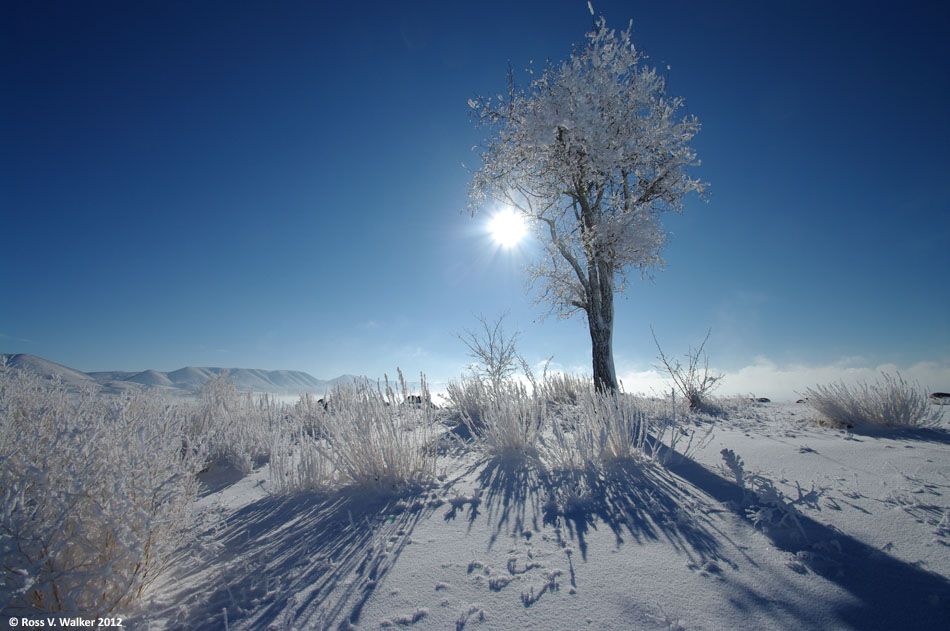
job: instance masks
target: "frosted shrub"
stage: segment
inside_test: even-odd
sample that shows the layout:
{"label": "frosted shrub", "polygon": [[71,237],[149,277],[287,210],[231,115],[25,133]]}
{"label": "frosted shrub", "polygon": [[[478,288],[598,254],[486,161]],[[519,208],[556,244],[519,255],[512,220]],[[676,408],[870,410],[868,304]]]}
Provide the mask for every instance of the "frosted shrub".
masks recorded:
{"label": "frosted shrub", "polygon": [[182,447],[185,418],[182,410],[148,394],[132,394],[113,399],[96,398],[89,391],[71,400],[63,384],[44,382],[33,375],[0,367],[0,568],[0,609],[96,615],[125,609],[167,565],[187,530],[190,505],[196,494],[196,460]]}
{"label": "frosted shrub", "polygon": [[587,468],[596,469],[614,462],[639,456],[652,452],[647,418],[640,410],[635,399],[629,395],[597,392],[590,388],[584,394],[579,402],[577,423],[566,429],[559,423],[554,423],[552,436],[544,441],[544,460],[554,469],[566,470]]}
{"label": "frosted shrub", "polygon": [[449,404],[466,424],[473,426],[480,426],[483,414],[490,401],[489,388],[478,377],[473,377],[462,378],[460,382],[450,381],[446,388],[446,393]]}
{"label": "frosted shrub", "polygon": [[804,394],[808,404],[827,422],[842,427],[927,427],[936,424],[940,417],[939,412],[929,407],[926,393],[919,387],[908,384],[899,373],[894,376],[882,372],[883,380],[872,384],[862,383],[852,386],[839,382],[806,390]]}
{"label": "frosted shrub", "polygon": [[301,394],[291,410],[291,414],[296,424],[301,427],[312,436],[317,436],[321,434],[323,430],[323,423],[327,413],[323,403],[317,400],[312,393],[308,392]]}
{"label": "frosted shrub", "polygon": [[270,450],[270,476],[272,493],[281,494],[310,491],[321,491],[331,488],[337,481],[336,470],[332,462],[325,453],[327,444],[314,436],[302,426],[293,431],[278,431],[273,434]]}
{"label": "frosted shrub", "polygon": [[477,420],[463,413],[463,419],[482,446],[488,451],[496,455],[515,453],[522,453],[528,455],[536,455],[541,430],[544,423],[547,410],[543,400],[536,394],[529,394],[523,384],[511,381],[501,383],[492,397],[486,397],[481,413],[481,418]]}
{"label": "frosted shrub", "polygon": [[[405,404],[405,396],[400,400],[387,384],[385,391],[365,381],[337,386],[330,395],[332,402],[325,420],[326,440],[313,444],[320,445],[319,450],[348,483],[389,492],[409,485],[425,482],[434,477],[436,454],[428,445],[431,421],[429,405],[416,407]],[[422,383],[422,401],[429,401],[429,395],[423,376]],[[407,391],[400,375],[402,390]]]}
{"label": "frosted shrub", "polygon": [[283,425],[284,414],[279,403],[264,395],[255,400],[251,392],[241,396],[227,380],[227,373],[222,373],[206,383],[199,393],[199,400],[196,411],[192,414],[187,433],[189,446],[208,463],[225,460],[243,474],[250,473],[256,464],[268,459],[272,434]]}
{"label": "frosted shrub", "polygon": [[476,316],[481,325],[480,330],[474,331],[465,330],[465,334],[457,337],[468,347],[470,356],[478,362],[472,368],[476,376],[490,383],[493,389],[497,389],[514,374],[518,363],[523,361],[517,351],[517,343],[521,333],[517,332],[511,335],[506,335],[502,325],[507,313],[495,317],[494,322],[490,324],[483,315]]}
{"label": "frosted shrub", "polygon": [[720,385],[723,375],[710,372],[707,355],[703,349],[711,334],[710,330],[696,351],[691,346],[685,356],[687,361],[686,365],[681,364],[680,360],[668,358],[663,351],[654,333],[653,338],[659,353],[657,358],[661,363],[663,368],[670,376],[676,388],[688,402],[691,410],[703,410],[708,404],[708,396]]}
{"label": "frosted shrub", "polygon": [[546,375],[541,383],[542,395],[546,400],[557,403],[576,403],[593,388],[593,379],[575,376],[563,373],[557,373],[550,375]]}

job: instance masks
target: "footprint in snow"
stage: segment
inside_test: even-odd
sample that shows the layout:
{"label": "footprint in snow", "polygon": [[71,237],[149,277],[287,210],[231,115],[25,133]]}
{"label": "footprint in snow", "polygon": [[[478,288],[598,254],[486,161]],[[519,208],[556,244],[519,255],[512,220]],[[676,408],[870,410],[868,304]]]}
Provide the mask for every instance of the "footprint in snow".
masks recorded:
{"label": "footprint in snow", "polygon": [[413,613],[397,616],[391,619],[385,619],[380,622],[380,626],[384,628],[391,628],[397,625],[400,626],[410,626],[425,618],[428,614],[428,610],[421,608],[417,608]]}

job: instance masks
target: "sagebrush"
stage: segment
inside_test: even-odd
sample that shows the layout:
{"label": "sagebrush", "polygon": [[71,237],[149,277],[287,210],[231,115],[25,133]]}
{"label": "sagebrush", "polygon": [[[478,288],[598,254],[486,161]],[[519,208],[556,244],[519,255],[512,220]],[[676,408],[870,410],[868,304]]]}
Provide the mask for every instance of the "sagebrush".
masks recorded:
{"label": "sagebrush", "polygon": [[172,555],[188,532],[191,504],[197,489],[196,473],[201,460],[182,443],[188,419],[183,408],[144,392],[108,399],[99,398],[89,391],[71,397],[63,383],[48,382],[26,372],[9,370],[0,364],[0,568],[0,609],[99,615],[127,608],[170,562]]}
{"label": "sagebrush", "polygon": [[917,385],[910,384],[898,373],[893,375],[882,372],[882,380],[872,383],[863,382],[852,385],[840,382],[816,386],[805,391],[806,403],[817,412],[822,422],[836,426],[851,428],[909,428],[934,426],[939,421],[940,413],[929,404],[927,393]]}
{"label": "sagebrush", "polygon": [[400,371],[398,392],[386,380],[385,387],[374,386],[367,380],[338,386],[331,392],[328,413],[324,421],[325,438],[313,443],[312,447],[324,455],[348,483],[381,491],[397,491],[413,485],[426,483],[435,476],[435,452],[430,447],[430,435],[432,423],[430,397],[425,377],[421,376],[422,395],[416,395],[421,404],[412,404],[406,384]]}

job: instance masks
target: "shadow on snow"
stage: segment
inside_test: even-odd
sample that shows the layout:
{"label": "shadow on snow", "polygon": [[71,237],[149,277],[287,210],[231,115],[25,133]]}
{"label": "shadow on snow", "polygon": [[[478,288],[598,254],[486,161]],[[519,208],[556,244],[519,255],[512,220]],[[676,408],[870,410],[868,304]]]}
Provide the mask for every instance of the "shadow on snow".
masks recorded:
{"label": "shadow on snow", "polygon": [[171,591],[172,605],[152,613],[170,619],[173,629],[214,630],[224,629],[226,623],[252,629],[345,629],[358,622],[362,608],[410,540],[411,531],[421,518],[432,511],[423,494],[394,497],[374,497],[353,491],[326,496],[304,494],[286,497],[266,497],[232,513],[221,526],[206,534],[219,544],[216,549],[188,555],[172,574],[188,583],[183,588]]}
{"label": "shadow on snow", "polygon": [[[797,561],[787,566],[790,572],[817,574],[852,595],[860,604],[836,602],[832,594],[822,606],[805,610],[797,604],[803,598],[780,599],[734,582],[723,585],[725,597],[734,608],[766,615],[781,626],[827,626],[826,611],[837,617],[836,627],[859,629],[943,628],[950,617],[950,579],[901,560],[801,513],[795,506],[809,502],[789,499],[787,509],[795,514],[795,527],[758,525],[748,510],[751,490],[683,457],[666,469],[622,461],[601,474],[586,470],[563,472],[544,472],[529,458],[518,454],[488,459],[478,474],[479,494],[469,515],[470,522],[483,513],[492,527],[490,546],[501,536],[519,535],[530,530],[538,532],[549,525],[576,542],[585,562],[588,554],[587,535],[602,525],[612,530],[618,548],[629,540],[636,544],[663,540],[689,559],[689,567],[699,567],[710,561],[722,561],[737,570],[739,566],[725,558],[721,543],[728,542],[741,554],[744,547],[733,542],[716,526],[711,515],[731,512],[751,529],[758,529],[779,549]],[[799,590],[788,575],[773,577],[788,590]],[[455,509],[445,519],[455,517]]]}
{"label": "shadow on snow", "polygon": [[[828,525],[819,522],[795,510],[795,528],[761,528],[763,532],[778,549],[794,556],[796,563],[789,565],[790,569],[802,573],[812,572],[833,583],[854,597],[858,603],[831,604],[831,611],[838,619],[836,626],[863,630],[880,629],[944,629],[950,617],[950,579],[894,557]],[[749,510],[750,490],[736,481],[726,479],[692,460],[685,459],[670,468],[671,472],[719,502],[754,528],[754,522]],[[773,609],[777,604],[752,594],[748,600]]]}
{"label": "shadow on snow", "polygon": [[624,544],[627,536],[636,543],[664,539],[693,562],[701,563],[719,556],[717,540],[704,513],[700,498],[667,471],[659,467],[641,465],[633,461],[619,461],[602,473],[589,470],[543,471],[533,466],[529,459],[512,455],[489,459],[479,473],[478,482],[483,494],[484,509],[492,525],[492,544],[503,533],[519,533],[528,529],[539,531],[546,526],[566,529],[569,537],[576,540],[583,559],[587,558],[587,533],[602,524],[612,530],[617,546]]}

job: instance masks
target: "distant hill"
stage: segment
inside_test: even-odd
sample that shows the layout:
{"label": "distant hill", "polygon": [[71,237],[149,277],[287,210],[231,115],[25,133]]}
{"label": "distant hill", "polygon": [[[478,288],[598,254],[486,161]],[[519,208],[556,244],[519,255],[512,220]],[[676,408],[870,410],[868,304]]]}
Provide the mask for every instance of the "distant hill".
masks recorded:
{"label": "distant hill", "polygon": [[241,392],[249,391],[281,395],[295,395],[305,392],[311,392],[320,396],[339,383],[356,380],[352,375],[345,375],[329,380],[317,379],[307,373],[299,371],[188,366],[168,373],[149,369],[140,372],[112,371],[86,373],[42,358],[27,354],[0,354],[12,368],[28,370],[46,379],[60,379],[73,389],[97,385],[107,392],[118,393],[134,389],[146,388],[159,390],[172,395],[187,396],[196,393],[204,383],[226,371],[230,382]]}
{"label": "distant hill", "polygon": [[0,357],[5,357],[9,366],[15,369],[29,370],[39,376],[51,379],[58,378],[71,387],[77,388],[85,386],[95,385],[98,381],[88,374],[39,357],[27,354],[0,354]]}

